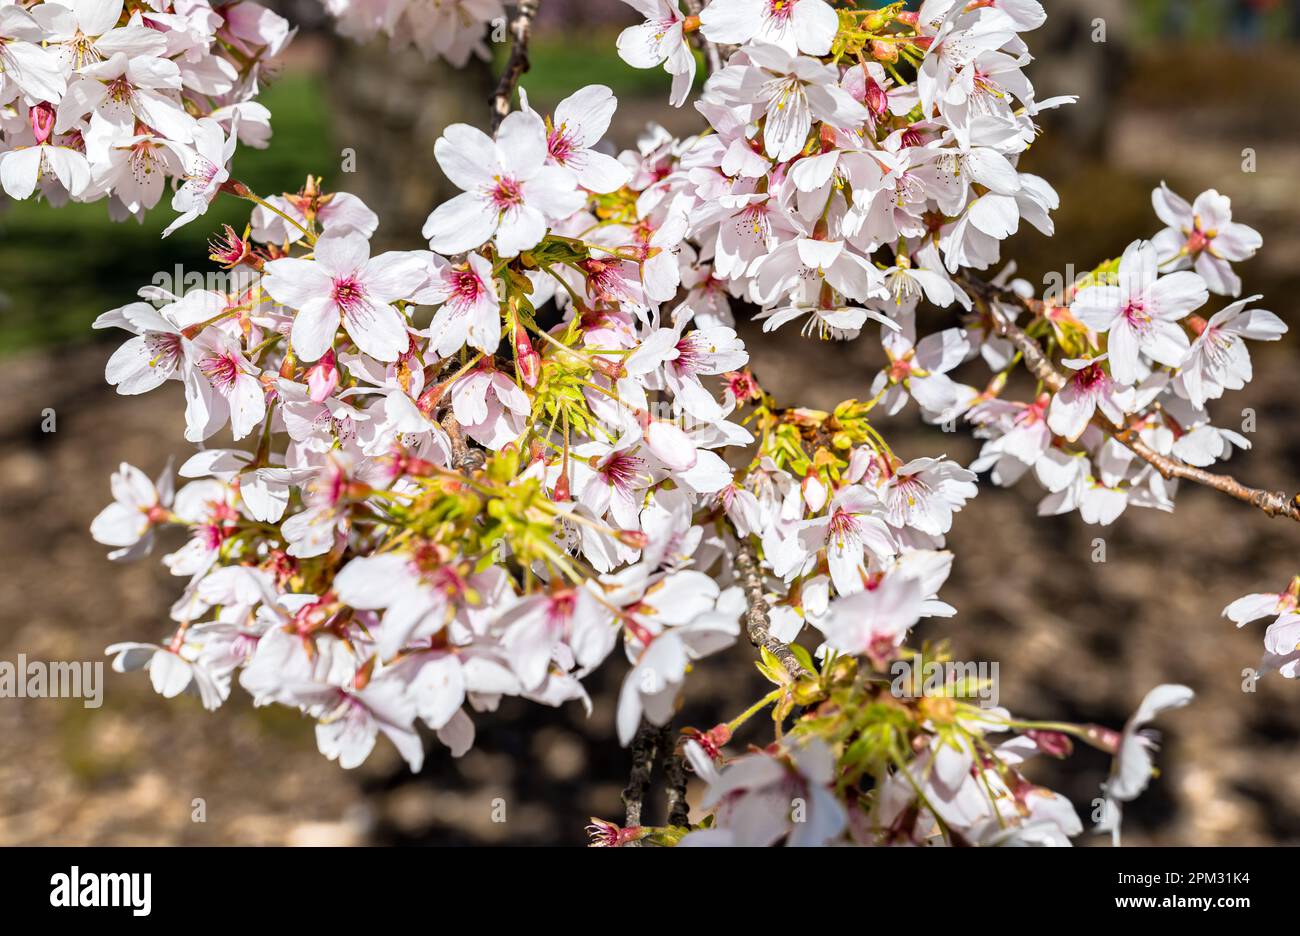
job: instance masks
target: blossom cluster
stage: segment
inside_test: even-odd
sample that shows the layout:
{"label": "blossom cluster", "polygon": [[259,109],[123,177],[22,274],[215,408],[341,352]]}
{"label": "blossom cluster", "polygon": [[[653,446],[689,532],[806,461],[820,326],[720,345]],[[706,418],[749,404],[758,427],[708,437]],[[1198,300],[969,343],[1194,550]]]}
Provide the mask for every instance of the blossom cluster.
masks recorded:
{"label": "blossom cluster", "polygon": [[238,141],[261,149],[270,138],[270,112],[254,99],[268,70],[294,34],[285,18],[250,0],[212,5],[206,0],[74,0],[29,3],[7,0],[0,4],[0,188],[19,201],[38,193],[53,204],[107,200],[113,219],[140,218],[162,198],[168,179],[179,184],[171,206],[181,214],[168,231],[203,213],[227,175],[226,166]]}
{"label": "blossom cluster", "polygon": [[343,36],[359,41],[367,41],[381,34],[387,37],[395,47],[413,46],[429,59],[442,58],[457,67],[464,67],[473,55],[484,60],[491,58],[487,43],[489,27],[504,34],[505,8],[501,0],[379,0],[322,0],[326,9],[335,19],[337,29]]}
{"label": "blossom cluster", "polygon": [[[1211,189],[1189,204],[1163,185],[1152,194],[1155,210],[1166,226],[1152,240],[1132,242],[1118,260],[1103,263],[1044,306],[1037,329],[1065,352],[1066,378],[1059,390],[1022,403],[986,394],[967,413],[986,443],[973,469],[990,471],[995,484],[1010,485],[1031,471],[1048,493],[1038,507],[1041,515],[1078,511],[1087,523],[1110,524],[1129,506],[1171,510],[1177,485],[1115,436],[1119,430],[1142,441],[1156,454],[1204,469],[1251,445],[1244,434],[1212,423],[1206,404],[1246,385],[1254,375],[1247,341],[1277,341],[1288,328],[1274,313],[1254,307],[1260,295],[1231,301],[1207,317],[1199,313],[1214,293],[1236,297],[1241,285],[1230,264],[1253,256],[1261,241],[1256,231],[1232,221],[1230,200]],[[1015,320],[1017,302],[997,303],[993,314]],[[1014,289],[1027,294],[1028,284],[1017,283]]]}
{"label": "blossom cluster", "polygon": [[[1230,264],[1259,247],[1216,192],[1188,207],[1162,188],[1156,207],[1171,229],[1093,271],[1025,325],[1074,375],[1024,405],[1001,398],[1022,353],[1008,336],[1028,287],[1000,271],[989,296],[971,277],[1000,263],[1001,242],[1026,223],[1048,234],[1057,197],[1046,181],[1017,169],[1040,112],[1069,99],[1038,100],[1023,70],[1031,60],[1022,36],[1044,21],[1035,0],[859,10],[816,0],[713,0],[694,18],[668,0],[634,2],[647,21],[620,37],[619,54],[636,67],[666,66],[681,104],[693,83],[695,34],[727,52],[696,105],[709,130],[682,140],[655,126],[617,158],[602,143],[618,103],[606,86],[586,86],[544,115],[522,100],[491,134],[461,123],[444,129],[433,156],[459,194],[432,210],[422,230],[428,249],[373,252],[378,219],[359,199],[309,181],[300,191],[261,199],[233,180],[225,188],[257,203],[246,235],[227,229],[211,255],[229,272],[228,287],[173,295],[154,288],[95,323],[133,333],[109,361],[107,379],[126,395],[178,381],[186,398],[186,439],[201,449],[158,481],[124,464],[91,533],[120,559],[144,555],[161,528],[182,528],[188,539],[163,562],[187,582],[164,640],[111,646],[118,670],[145,668],[162,695],[194,692],[215,709],[238,681],[257,703],[292,706],[314,721],[320,751],[352,768],[386,735],[415,770],[424,762],[421,723],[457,755],[474,742],[473,715],[512,695],[549,705],[589,701],[582,680],[621,646],[629,664],[617,701],[616,730],[623,745],[675,718],[689,670],[748,631],[774,689],[732,722],[685,734],[680,753],[709,786],[697,828],[594,825],[597,843],[1066,844],[1083,829],[1071,803],[1025,778],[1026,759],[1069,754],[1073,737],[1115,755],[1100,828],[1118,833],[1119,812],[1150,780],[1153,716],[1191,700],[1185,686],[1158,686],[1124,729],[1028,721],[966,701],[969,685],[900,700],[882,677],[895,661],[947,651],[910,646],[920,621],[956,613],[940,596],[954,560],[944,541],[985,469],[1006,484],[1035,468],[1055,511],[1079,509],[1088,520],[1119,513],[1095,488],[1157,506],[1173,494],[1092,418],[1095,411],[1186,461],[1232,439],[1185,414],[1250,379],[1242,339],[1281,334],[1269,313],[1228,307],[1190,337],[1180,324],[1215,291],[1238,289]],[[824,411],[779,405],[750,370],[734,317],[745,309],[772,331],[797,321],[804,334],[837,341],[877,334],[888,362],[863,398]],[[974,421],[987,443],[978,463],[895,452],[873,422],[914,402],[928,422]],[[463,2],[467,27],[437,30],[438,53],[463,62],[489,8]],[[753,714],[771,705],[777,742],[739,757],[724,748]],[[357,30],[395,29],[418,5],[340,5]],[[951,311],[954,325],[922,336],[916,315],[922,302]],[[959,381],[958,369],[979,359],[995,374],[984,391]]]}

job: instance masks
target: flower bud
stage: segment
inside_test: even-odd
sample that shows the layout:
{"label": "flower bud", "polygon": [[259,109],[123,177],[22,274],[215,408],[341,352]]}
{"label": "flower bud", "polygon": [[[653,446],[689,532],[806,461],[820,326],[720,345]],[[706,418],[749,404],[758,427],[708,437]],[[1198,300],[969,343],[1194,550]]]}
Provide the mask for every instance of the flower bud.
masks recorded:
{"label": "flower bud", "polygon": [[1047,755],[1058,758],[1068,757],[1072,752],[1073,746],[1069,737],[1061,732],[1032,729],[1025,732],[1025,736],[1033,740],[1038,749]]}
{"label": "flower bud", "polygon": [[897,62],[899,58],[899,54],[896,43],[873,40],[870,44],[870,50],[873,57],[878,61],[892,63]]}
{"label": "flower bud", "polygon": [[514,330],[514,343],[519,374],[525,385],[530,388],[536,387],[540,376],[541,364],[541,356],[534,348],[524,328],[516,323]]}
{"label": "flower bud", "polygon": [[55,111],[52,105],[46,102],[42,102],[29,109],[29,120],[38,145],[45,144],[52,134],[55,122]]}
{"label": "flower bud", "polygon": [[334,351],[331,349],[326,351],[319,361],[307,370],[307,381],[311,400],[316,403],[322,403],[332,395],[339,382],[339,375],[336,365]]}

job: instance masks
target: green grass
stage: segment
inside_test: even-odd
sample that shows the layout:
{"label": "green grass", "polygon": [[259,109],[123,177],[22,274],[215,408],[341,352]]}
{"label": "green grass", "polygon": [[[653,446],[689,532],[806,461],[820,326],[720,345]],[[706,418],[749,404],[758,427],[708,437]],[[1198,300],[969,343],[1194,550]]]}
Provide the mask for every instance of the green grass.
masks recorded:
{"label": "green grass", "polygon": [[[174,217],[168,193],[143,223],[114,223],[108,218],[106,203],[70,204],[60,209],[34,200],[9,204],[0,213],[0,352],[9,353],[33,347],[78,342],[94,337],[89,325],[101,312],[134,300],[137,288],[150,283],[159,272],[173,272],[176,266],[202,273],[215,269],[207,259],[207,239],[224,221],[241,230],[253,206],[222,195],[207,213],[162,241],[161,232]],[[273,134],[268,150],[238,149],[232,173],[262,195],[300,188],[308,172],[321,173],[338,165],[330,143],[328,120],[316,78],[304,75],[287,75],[268,87],[260,99],[271,109]]]}

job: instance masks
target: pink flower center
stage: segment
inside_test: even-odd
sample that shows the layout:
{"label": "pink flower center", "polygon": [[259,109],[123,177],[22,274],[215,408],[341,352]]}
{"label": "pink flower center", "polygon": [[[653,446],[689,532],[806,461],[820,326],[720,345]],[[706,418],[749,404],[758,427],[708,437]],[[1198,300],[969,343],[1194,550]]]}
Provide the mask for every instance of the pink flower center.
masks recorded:
{"label": "pink flower center", "polygon": [[1105,383],[1107,379],[1106,374],[1099,363],[1093,363],[1077,373],[1074,379],[1080,389],[1090,393],[1097,392]]}
{"label": "pink flower center", "polygon": [[842,544],[846,542],[855,542],[858,537],[858,522],[856,516],[838,507],[831,517],[828,528],[831,537]]}
{"label": "pink flower center", "polygon": [[1140,298],[1131,298],[1124,307],[1122,314],[1129,325],[1139,332],[1146,330],[1151,322],[1151,315],[1147,312],[1145,301]]}
{"label": "pink flower center", "polygon": [[242,372],[238,362],[233,353],[228,352],[205,358],[199,367],[214,388],[223,393],[229,393]]}
{"label": "pink flower center", "polygon": [[506,177],[496,177],[494,186],[489,191],[489,197],[497,210],[503,212],[523,204],[522,189],[516,180]]}
{"label": "pink flower center", "polygon": [[768,19],[776,20],[783,24],[789,20],[796,4],[798,0],[768,0],[766,15]]}
{"label": "pink flower center", "polygon": [[600,470],[601,474],[611,485],[621,490],[629,490],[640,469],[644,465],[644,461],[640,458],[625,452],[620,452],[611,456],[608,461]]}
{"label": "pink flower center", "polygon": [[471,270],[464,270],[451,273],[451,282],[453,293],[453,301],[457,306],[462,307],[474,304],[484,292],[483,283],[477,274]]}
{"label": "pink flower center", "polygon": [[333,280],[333,299],[337,306],[345,313],[352,312],[363,304],[366,293],[360,282],[353,276]]}
{"label": "pink flower center", "polygon": [[577,147],[573,136],[567,132],[566,125],[562,125],[550,133],[548,137],[548,150],[552,158],[561,165],[565,165],[572,157]]}

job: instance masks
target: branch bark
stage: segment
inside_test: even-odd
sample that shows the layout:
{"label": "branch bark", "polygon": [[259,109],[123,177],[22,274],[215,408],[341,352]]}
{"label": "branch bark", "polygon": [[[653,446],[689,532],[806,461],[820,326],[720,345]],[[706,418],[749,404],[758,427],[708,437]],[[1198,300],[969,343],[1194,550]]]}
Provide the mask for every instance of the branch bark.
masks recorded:
{"label": "branch bark", "polygon": [[452,462],[455,469],[465,474],[469,474],[486,464],[486,453],[479,449],[470,446],[458,421],[451,412],[447,412],[440,423],[449,438],[452,449]]}
{"label": "branch bark", "polygon": [[[1182,479],[1208,487],[1255,507],[1270,517],[1282,516],[1300,522],[1300,494],[1291,497],[1282,491],[1270,491],[1245,485],[1228,475],[1206,471],[1158,453],[1142,440],[1132,428],[1115,424],[1099,413],[1093,422],[1168,479]],[[998,334],[1008,340],[1023,356],[1027,369],[1053,393],[1058,392],[1066,385],[1068,378],[1055,367],[1038,342],[990,304],[998,302],[1015,305],[1037,317],[1044,313],[1044,304],[1039,300],[1025,298],[1014,292],[971,276],[962,276],[961,281],[987,309]]]}
{"label": "branch bark", "polygon": [[513,95],[522,76],[530,67],[528,52],[532,23],[538,12],[541,0],[520,0],[516,8],[516,13],[509,26],[512,39],[510,54],[492,99],[492,130],[496,130],[510,111]]}
{"label": "branch bark", "polygon": [[756,647],[765,648],[776,657],[791,676],[796,679],[813,675],[799,661],[787,644],[770,634],[770,622],[762,572],[753,545],[746,539],[742,539],[733,560],[736,572],[745,593],[748,608],[744,618],[749,641]]}
{"label": "branch bark", "polygon": [[630,746],[632,765],[628,783],[621,796],[625,807],[625,819],[624,828],[633,828],[642,826],[642,812],[646,793],[649,787],[654,766],[659,757],[666,728],[657,727],[643,720]]}
{"label": "branch bark", "polygon": [[667,787],[668,825],[684,827],[689,826],[689,807],[686,800],[686,791],[688,779],[684,759],[674,744],[670,725],[664,728],[662,762]]}

